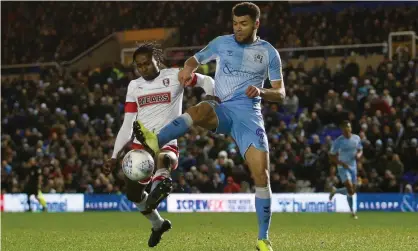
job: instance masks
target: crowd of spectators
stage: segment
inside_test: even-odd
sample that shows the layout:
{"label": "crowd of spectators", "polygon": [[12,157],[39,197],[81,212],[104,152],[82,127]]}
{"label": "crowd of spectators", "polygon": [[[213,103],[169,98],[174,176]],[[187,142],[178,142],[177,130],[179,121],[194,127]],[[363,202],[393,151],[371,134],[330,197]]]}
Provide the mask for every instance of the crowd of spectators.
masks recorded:
{"label": "crowd of spectators", "polygon": [[[231,33],[231,8],[236,2],[49,2],[3,2],[2,7],[2,64],[11,64],[70,60],[113,32],[134,29],[170,27],[179,27],[181,44],[189,46],[205,44],[218,35]],[[387,40],[388,33],[392,31],[418,31],[418,6],[414,5],[376,7],[360,8],[341,8],[318,13],[295,12],[295,7],[303,4],[293,5],[287,2],[257,2],[261,9],[261,26],[258,34],[278,48],[367,43],[381,43]],[[309,3],[314,6],[332,3]]]}
{"label": "crowd of spectators", "polygon": [[[360,135],[364,148],[364,156],[358,163],[358,182],[360,191],[387,192],[402,191],[407,184],[418,192],[418,126],[418,109],[417,105],[418,60],[385,60],[375,67],[369,66],[364,74],[360,74],[359,66],[353,58],[342,60],[335,73],[329,70],[325,61],[308,70],[304,68],[303,62],[297,65],[287,64],[283,71],[288,95],[283,104],[264,103],[263,110],[271,150],[271,184],[273,192],[317,192],[328,191],[332,185],[341,186],[336,174],[336,168],[329,162],[328,153],[333,138],[341,134],[337,126],[345,118],[352,122],[354,132]],[[44,192],[118,193],[124,191],[123,171],[119,170],[108,178],[101,172],[103,162],[111,155],[114,141],[123,118],[124,97],[129,80],[134,78],[132,72],[114,64],[98,69],[69,73],[45,68],[39,81],[17,79],[2,81],[2,137],[1,141],[2,163],[2,192],[19,192],[23,190],[28,178],[28,170],[33,166],[42,166]],[[232,138],[228,136],[213,134],[201,128],[192,128],[187,135],[178,140],[180,152],[179,168],[172,174],[175,181],[174,192],[251,192],[253,187],[250,174]],[[183,109],[195,104],[200,100],[202,91],[198,89],[186,89]]]}
{"label": "crowd of spectators", "polygon": [[[336,174],[336,168],[329,162],[328,153],[332,140],[340,134],[337,124],[346,118],[352,122],[354,132],[360,135],[364,148],[364,156],[358,163],[358,182],[360,191],[385,192],[397,192],[405,189],[418,191],[418,109],[417,105],[418,61],[404,55],[391,61],[386,59],[379,64],[360,69],[355,56],[341,60],[333,73],[325,61],[316,63],[312,69],[305,69],[303,61],[296,65],[284,62],[283,74],[288,96],[283,104],[263,103],[263,112],[270,144],[271,168],[271,184],[273,192],[316,192],[329,191],[332,185],[341,186]],[[29,169],[34,166],[41,166],[43,175],[42,190],[48,192],[113,193],[125,192],[123,172],[119,170],[107,177],[101,171],[104,162],[111,155],[115,138],[123,119],[123,110],[127,84],[135,77],[131,70],[116,64],[77,72],[58,71],[54,68],[43,68],[38,81],[23,79],[3,79],[1,87],[2,134],[1,139],[1,192],[22,192],[27,182]],[[183,45],[203,45],[217,35],[230,32],[230,9],[234,3],[176,2],[7,2],[2,4],[2,63],[24,63],[55,60],[60,61],[70,59],[112,32],[124,29],[158,27],[179,27]],[[290,4],[282,2],[260,2],[262,12],[260,36],[270,41],[279,48],[336,44],[369,43],[386,41],[388,31],[417,30],[417,7],[399,8],[356,9],[350,8],[339,11],[337,16],[334,12],[315,14],[293,14]],[[175,192],[185,193],[226,192],[253,192],[251,176],[232,137],[213,134],[201,128],[192,128],[187,135],[178,140],[180,152],[179,168],[173,174]],[[202,90],[186,88],[183,109],[195,104],[201,99]]]}

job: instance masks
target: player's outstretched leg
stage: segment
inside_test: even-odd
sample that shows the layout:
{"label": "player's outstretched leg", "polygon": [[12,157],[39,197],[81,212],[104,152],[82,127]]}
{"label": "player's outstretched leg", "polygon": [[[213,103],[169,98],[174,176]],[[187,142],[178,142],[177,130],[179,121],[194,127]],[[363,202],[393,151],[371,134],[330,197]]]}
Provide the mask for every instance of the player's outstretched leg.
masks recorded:
{"label": "player's outstretched leg", "polygon": [[337,194],[347,195],[347,189],[346,187],[340,188],[337,189],[336,187],[332,187],[332,188],[331,192],[329,196],[329,200],[332,200],[336,193]]}
{"label": "player's outstretched leg", "polygon": [[219,102],[211,100],[212,104],[208,101],[204,101],[187,109],[187,112],[178,117],[161,129],[158,135],[150,131],[139,121],[134,121],[133,128],[134,136],[141,142],[149,153],[154,156],[159,152],[160,148],[168,143],[172,140],[176,139],[182,136],[194,125],[200,126],[209,130],[217,128],[218,120],[214,108],[214,103]]}
{"label": "player's outstretched leg", "polygon": [[191,117],[187,112],[178,117],[170,123],[163,128],[158,135],[146,129],[140,121],[135,121],[133,127],[133,131],[136,138],[143,144],[145,148],[151,155],[155,156],[159,152],[160,148],[172,140],[184,135],[189,129],[192,125],[193,121]]}
{"label": "player's outstretched leg", "polygon": [[135,204],[140,212],[150,221],[152,226],[151,233],[150,237],[148,241],[148,247],[154,247],[160,243],[163,234],[171,229],[171,223],[169,220],[163,219],[160,215],[157,210],[146,210],[146,203],[148,195],[145,191],[146,184],[142,184],[126,179],[128,185],[127,190],[127,198]]}
{"label": "player's outstretched leg", "polygon": [[273,251],[272,246],[269,240],[268,235],[271,219],[272,212],[271,211],[271,190],[269,182],[269,157],[268,152],[261,151],[251,145],[245,154],[245,158],[253,176],[256,188],[255,199],[256,212],[258,220],[258,226],[259,230],[257,243],[256,248],[260,251]]}
{"label": "player's outstretched leg", "polygon": [[158,153],[160,149],[158,139],[156,134],[150,131],[138,120],[139,121],[134,121],[133,126],[133,133],[136,139],[138,139],[142,144],[147,152],[149,152],[154,158]]}
{"label": "player's outstretched leg", "polygon": [[151,191],[146,202],[146,209],[149,210],[156,209],[161,202],[166,198],[167,198],[170,193],[172,189],[172,180],[170,177],[170,171],[176,167],[178,161],[177,156],[174,152],[170,151],[165,151],[160,153],[158,157],[157,164],[157,170],[152,180],[152,184]]}

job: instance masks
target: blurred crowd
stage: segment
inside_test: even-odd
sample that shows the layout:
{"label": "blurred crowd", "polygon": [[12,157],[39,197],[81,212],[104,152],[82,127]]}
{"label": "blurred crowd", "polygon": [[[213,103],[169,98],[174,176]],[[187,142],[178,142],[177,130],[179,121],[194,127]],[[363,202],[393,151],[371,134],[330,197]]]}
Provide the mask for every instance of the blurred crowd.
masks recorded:
{"label": "blurred crowd", "polygon": [[[361,137],[365,154],[358,164],[358,186],[360,191],[381,192],[418,191],[418,106],[418,60],[399,54],[391,60],[385,59],[380,64],[361,69],[354,56],[341,60],[333,73],[325,61],[317,61],[312,69],[305,69],[303,61],[295,65],[284,62],[283,74],[288,96],[283,104],[263,103],[263,112],[270,144],[271,170],[270,178],[273,192],[328,192],[332,186],[341,186],[336,173],[336,167],[329,162],[328,154],[332,140],[341,134],[338,125],[342,120],[351,120],[354,132]],[[19,79],[3,79],[1,87],[2,134],[1,139],[1,192],[22,192],[27,184],[29,170],[36,165],[42,169],[42,192],[119,193],[126,191],[122,169],[107,177],[101,171],[104,161],[111,156],[114,141],[123,120],[124,103],[127,85],[135,76],[131,70],[117,64],[75,72],[42,67],[39,81]],[[72,58],[112,32],[127,29],[158,27],[180,27],[182,45],[203,45],[219,34],[231,32],[230,13],[233,2],[89,2],[2,2],[2,61],[10,64],[52,60],[61,61]],[[262,11],[260,35],[278,48],[338,44],[369,43],[386,41],[389,31],[406,30],[417,30],[417,7],[399,8],[356,9],[350,8],[340,10],[336,16],[334,12],[315,14],[292,14],[292,6],[284,2],[259,2]],[[175,193],[253,192],[253,183],[248,168],[240,155],[234,140],[228,136],[213,134],[201,128],[192,128],[187,135],[178,140],[180,152],[179,167],[173,174]],[[201,101],[202,90],[186,88],[183,104],[184,109]],[[144,15],[152,11],[155,15]]]}
{"label": "blurred crowd", "polygon": [[[368,66],[364,74],[360,74],[359,66],[353,58],[341,61],[334,73],[329,70],[325,61],[308,70],[304,69],[303,61],[297,65],[287,64],[283,71],[288,95],[283,104],[264,103],[263,110],[271,150],[271,184],[273,192],[316,192],[329,191],[332,186],[342,186],[336,175],[336,168],[329,162],[328,153],[333,139],[341,134],[337,124],[346,119],[351,120],[354,132],[360,135],[364,148],[364,156],[358,163],[358,182],[360,191],[387,192],[403,191],[405,187],[418,191],[418,126],[417,88],[418,82],[418,60],[403,58],[390,61],[386,59],[377,66]],[[112,193],[125,192],[123,172],[119,170],[106,178],[101,171],[104,161],[111,156],[114,141],[122,121],[126,88],[129,82],[134,76],[130,70],[116,64],[89,70],[71,73],[44,68],[39,82],[19,79],[2,81],[2,150],[2,170],[1,175],[3,192],[19,192],[24,189],[30,168],[34,166],[41,166],[43,175],[42,190],[46,192]],[[253,192],[253,183],[248,169],[231,137],[213,134],[201,128],[192,128],[187,135],[178,140],[180,152],[179,168],[173,173],[175,184],[174,191],[182,193]],[[186,89],[183,108],[196,104],[201,99],[202,89]]]}
{"label": "blurred crowd", "polygon": [[[11,64],[55,61],[60,62],[72,59],[113,32],[134,29],[170,27],[179,27],[182,46],[204,45],[218,35],[230,33],[232,29],[231,18],[231,9],[235,2],[50,2],[3,2],[2,7],[2,64]],[[369,8],[329,8],[329,11],[308,13],[295,11],[295,7],[303,4],[294,5],[288,2],[257,2],[261,10],[261,26],[259,32],[260,37],[269,41],[277,48],[368,43],[380,43],[385,42],[390,31],[418,31],[418,5],[399,6],[395,8],[390,6]],[[334,3],[308,3],[315,6]]]}

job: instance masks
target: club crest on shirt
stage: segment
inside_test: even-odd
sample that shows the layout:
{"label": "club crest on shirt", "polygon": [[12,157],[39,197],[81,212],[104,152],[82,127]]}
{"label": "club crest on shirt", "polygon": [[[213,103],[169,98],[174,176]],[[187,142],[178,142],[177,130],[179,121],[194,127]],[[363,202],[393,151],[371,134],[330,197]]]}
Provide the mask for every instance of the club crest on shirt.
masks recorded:
{"label": "club crest on shirt", "polygon": [[259,54],[255,54],[254,57],[254,62],[262,63],[263,57],[263,56]]}
{"label": "club crest on shirt", "polygon": [[163,78],[163,85],[167,87],[170,83],[170,82],[169,78],[165,78],[164,80]]}

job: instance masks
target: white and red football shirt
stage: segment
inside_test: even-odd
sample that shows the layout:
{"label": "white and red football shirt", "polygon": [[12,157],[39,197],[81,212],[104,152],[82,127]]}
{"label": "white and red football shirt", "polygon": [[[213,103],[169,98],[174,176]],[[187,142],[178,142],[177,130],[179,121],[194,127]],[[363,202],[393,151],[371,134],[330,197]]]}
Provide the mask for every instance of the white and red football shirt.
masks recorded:
{"label": "white and red football shirt", "polygon": [[[184,87],[178,80],[178,74],[180,69],[177,68],[161,69],[159,76],[152,80],[148,81],[142,78],[139,78],[130,82],[127,93],[125,107],[125,113],[137,112],[137,120],[140,120],[147,129],[158,133],[166,125],[182,114],[182,107]],[[201,78],[197,78],[196,74],[193,80],[193,85],[203,86],[203,83],[199,83]],[[166,145],[177,145],[177,140],[172,140]],[[141,143],[136,139],[134,139],[134,143]]]}

